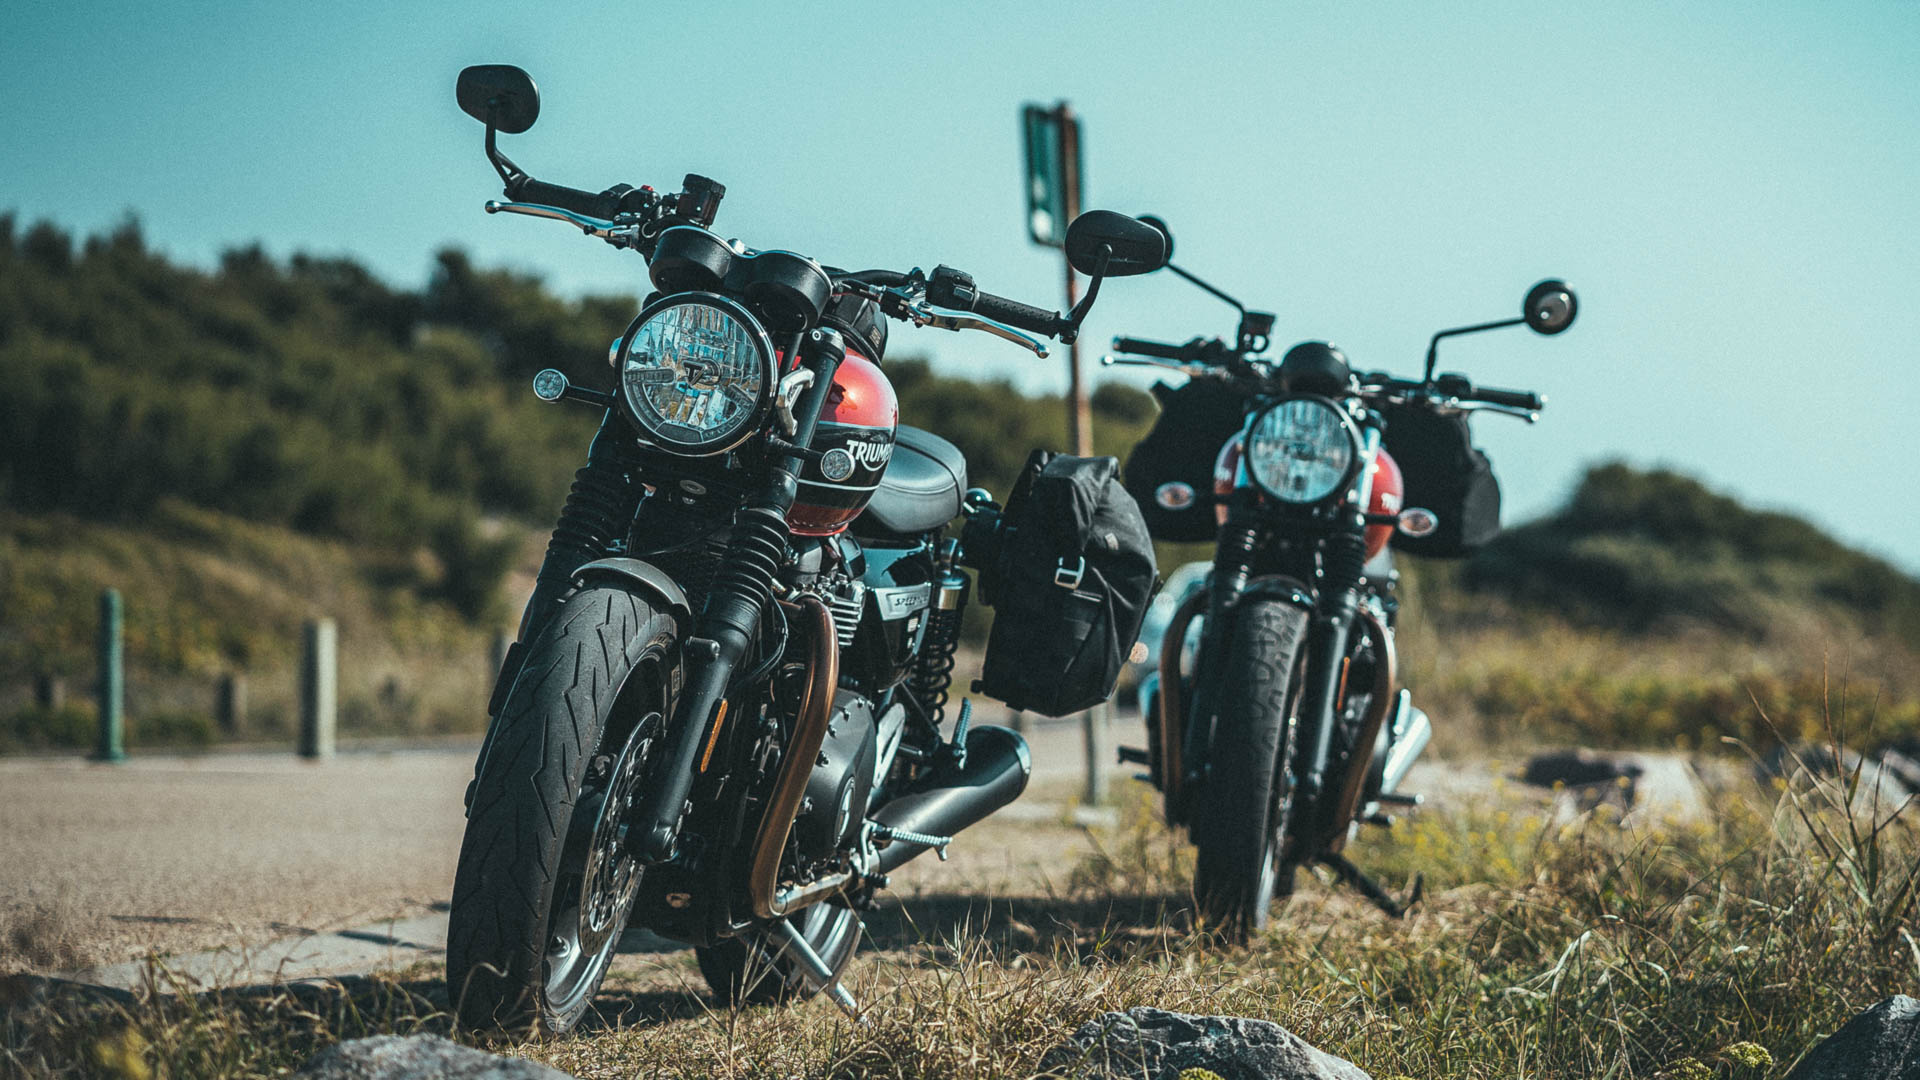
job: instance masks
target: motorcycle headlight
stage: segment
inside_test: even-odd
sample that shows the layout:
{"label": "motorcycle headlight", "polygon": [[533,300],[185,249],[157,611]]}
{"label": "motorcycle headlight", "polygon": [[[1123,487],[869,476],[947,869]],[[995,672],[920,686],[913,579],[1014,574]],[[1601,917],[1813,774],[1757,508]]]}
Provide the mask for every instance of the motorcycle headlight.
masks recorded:
{"label": "motorcycle headlight", "polygon": [[712,294],[679,294],[663,298],[642,311],[619,344],[615,361],[626,411],[646,440],[666,450],[693,456],[713,455],[732,449],[758,429],[772,405],[775,355],[767,334],[742,306]]}
{"label": "motorcycle headlight", "polygon": [[1350,477],[1357,458],[1358,439],[1349,419],[1330,403],[1320,398],[1298,397],[1279,402],[1256,416],[1247,433],[1245,459],[1249,473],[1262,490],[1285,503],[1304,504],[1319,501],[1338,491]]}

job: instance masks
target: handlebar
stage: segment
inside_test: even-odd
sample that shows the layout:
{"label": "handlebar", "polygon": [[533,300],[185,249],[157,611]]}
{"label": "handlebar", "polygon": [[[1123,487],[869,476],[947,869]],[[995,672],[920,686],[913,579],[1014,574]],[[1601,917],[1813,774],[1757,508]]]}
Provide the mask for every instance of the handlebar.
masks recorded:
{"label": "handlebar", "polygon": [[1127,337],[1116,337],[1112,343],[1113,351],[1179,362],[1184,362],[1193,359],[1193,342],[1183,346]]}
{"label": "handlebar", "polygon": [[552,206],[586,216],[610,221],[621,214],[623,198],[633,189],[620,185],[598,194],[538,180],[524,175],[515,182],[506,184],[506,195],[513,201]]}
{"label": "handlebar", "polygon": [[926,296],[929,303],[958,311],[970,312],[999,323],[1051,337],[1057,337],[1072,331],[1074,325],[1057,311],[1048,311],[977,289],[970,274],[942,265],[937,267],[927,280]]}

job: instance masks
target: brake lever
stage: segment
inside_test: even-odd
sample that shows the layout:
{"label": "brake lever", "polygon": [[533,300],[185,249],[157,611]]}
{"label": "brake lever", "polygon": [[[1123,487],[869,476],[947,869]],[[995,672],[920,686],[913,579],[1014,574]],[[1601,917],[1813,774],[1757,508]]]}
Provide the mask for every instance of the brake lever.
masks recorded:
{"label": "brake lever", "polygon": [[1047,347],[1043,341],[990,319],[975,315],[933,308],[923,303],[909,306],[909,316],[916,326],[928,326],[955,331],[966,330],[980,330],[1027,348],[1040,358],[1049,356]]}
{"label": "brake lever", "polygon": [[537,204],[488,200],[483,207],[488,214],[506,212],[565,222],[581,229],[584,234],[600,238],[617,248],[631,248],[639,246],[641,228],[637,225],[625,225],[579,214],[560,208]]}
{"label": "brake lever", "polygon": [[1490,411],[1523,420],[1530,424],[1537,423],[1540,415],[1538,410],[1529,410],[1511,406],[1488,402],[1468,401],[1464,402],[1453,399],[1448,402],[1448,406],[1462,412]]}

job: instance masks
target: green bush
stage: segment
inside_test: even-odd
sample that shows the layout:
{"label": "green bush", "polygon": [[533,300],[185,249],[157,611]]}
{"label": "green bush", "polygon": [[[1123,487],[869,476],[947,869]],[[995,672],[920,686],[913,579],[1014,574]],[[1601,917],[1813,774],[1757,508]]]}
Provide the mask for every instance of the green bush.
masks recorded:
{"label": "green bush", "polygon": [[0,754],[39,750],[78,749],[93,745],[97,729],[94,710],[82,705],[67,705],[59,708],[31,706],[15,712],[0,723]]}

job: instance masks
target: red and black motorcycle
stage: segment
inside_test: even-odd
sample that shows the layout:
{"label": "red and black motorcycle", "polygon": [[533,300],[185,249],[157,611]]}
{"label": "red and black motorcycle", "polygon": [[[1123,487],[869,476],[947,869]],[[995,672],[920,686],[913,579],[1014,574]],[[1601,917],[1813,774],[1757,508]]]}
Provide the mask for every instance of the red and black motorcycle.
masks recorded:
{"label": "red and black motorcycle", "polygon": [[[1395,916],[1419,897],[1418,877],[1407,897],[1393,897],[1344,856],[1343,848],[1360,823],[1388,823],[1385,807],[1418,803],[1399,787],[1432,734],[1429,720],[1396,681],[1394,571],[1388,546],[1441,557],[1463,555],[1498,532],[1499,493],[1487,458],[1469,442],[1467,415],[1487,410],[1534,421],[1544,402],[1534,393],[1475,386],[1462,374],[1434,374],[1438,342],[1445,337],[1524,324],[1545,335],[1569,328],[1578,309],[1571,289],[1554,279],[1530,289],[1519,316],[1435,333],[1419,381],[1355,373],[1340,350],[1322,341],[1297,344],[1276,362],[1264,357],[1274,322],[1169,262],[1170,269],[1241,309],[1238,340],[1197,339],[1178,345],[1119,337],[1106,363],[1162,365],[1190,376],[1183,387],[1158,386],[1162,417],[1129,457],[1126,480],[1157,540],[1215,542],[1211,572],[1175,611],[1158,646],[1159,665],[1140,688],[1150,746],[1122,749],[1163,792],[1168,823],[1185,826],[1197,850],[1195,900],[1208,925],[1235,940],[1266,926],[1272,900],[1290,893],[1297,868],[1320,863]],[[1198,623],[1197,651],[1186,647]]]}
{"label": "red and black motorcycle", "polygon": [[[605,416],[555,529],[517,640],[497,677],[452,897],[447,976],[459,1019],[470,1027],[570,1029],[588,1009],[624,929],[632,925],[697,946],[699,968],[723,1000],[770,1000],[828,990],[845,1007],[853,1006],[837,981],[861,934],[859,913],[890,872],[1018,797],[1030,771],[1025,743],[1002,727],[969,727],[964,703],[950,733],[942,733],[952,666],[970,581],[960,540],[944,536],[963,506],[967,465],[956,447],[898,422],[894,394],[881,367],[890,319],[1004,337],[1045,355],[1039,336],[1073,340],[1103,277],[1155,270],[1164,257],[1165,237],[1134,219],[1094,210],[1073,222],[1069,256],[1093,280],[1086,299],[1065,316],[986,294],[965,273],[844,272],[788,251],[757,251],[708,230],[724,191],[721,184],[689,175],[674,195],[621,185],[594,194],[532,179],[495,146],[496,132],[518,133],[539,113],[533,81],[520,68],[485,65],[461,72],[456,96],[467,113],[486,124],[486,150],[511,200],[486,209],[558,220],[648,259],[654,291],[613,350],[611,392],[573,385],[557,370],[535,377],[535,393],[547,401],[577,400]],[[992,515],[986,500],[965,501],[971,515]]]}

